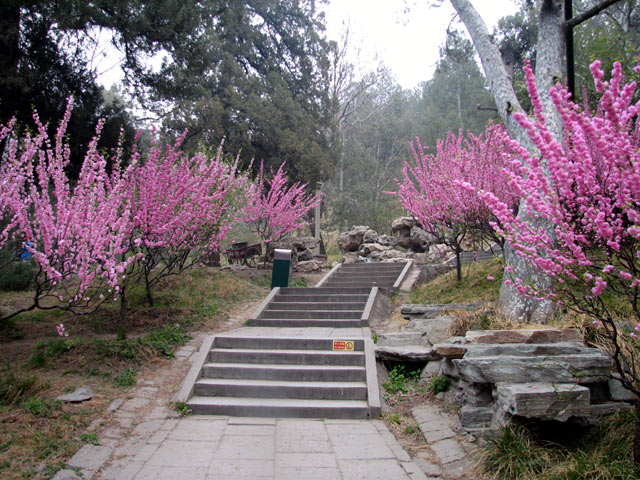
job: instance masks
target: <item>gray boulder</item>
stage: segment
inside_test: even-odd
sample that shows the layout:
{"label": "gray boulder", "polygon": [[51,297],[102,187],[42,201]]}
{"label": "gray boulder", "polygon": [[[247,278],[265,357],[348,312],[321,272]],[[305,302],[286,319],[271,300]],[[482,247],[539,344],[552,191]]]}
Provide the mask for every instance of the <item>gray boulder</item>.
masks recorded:
{"label": "gray boulder", "polygon": [[416,330],[425,333],[428,340],[431,344],[437,344],[445,342],[450,337],[449,333],[449,329],[454,318],[450,316],[440,316],[435,318],[423,319],[414,319],[409,322],[405,328],[408,330]]}
{"label": "gray boulder", "polygon": [[376,357],[381,360],[400,362],[406,362],[425,363],[432,360],[436,360],[437,358],[434,351],[431,347],[419,345],[410,345],[393,347],[376,345],[375,350]]}
{"label": "gray boulder", "polygon": [[57,397],[58,401],[70,403],[77,403],[89,400],[94,397],[94,393],[89,385],[83,385],[71,393],[67,394]]}
{"label": "gray boulder", "polygon": [[510,384],[497,384],[494,396],[498,406],[511,416],[516,416],[549,420],[566,421],[571,417],[584,417],[590,415],[590,396],[588,388],[576,384],[550,383],[526,383]]}
{"label": "gray boulder", "polygon": [[338,246],[342,252],[357,252],[360,246],[363,242],[363,239],[366,232],[371,230],[368,226],[352,226],[350,230],[346,232],[341,233],[338,238],[337,241]]}

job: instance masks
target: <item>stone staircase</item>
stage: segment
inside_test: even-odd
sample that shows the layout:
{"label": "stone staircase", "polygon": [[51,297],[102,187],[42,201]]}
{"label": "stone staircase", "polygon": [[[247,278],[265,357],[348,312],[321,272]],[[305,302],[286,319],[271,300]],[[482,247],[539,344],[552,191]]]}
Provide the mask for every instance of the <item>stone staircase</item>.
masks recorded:
{"label": "stone staircase", "polygon": [[328,278],[326,282],[322,284],[323,287],[346,288],[358,287],[398,288],[400,283],[396,284],[400,278],[404,278],[403,272],[411,267],[412,263],[364,263],[344,264]]}
{"label": "stone staircase", "polygon": [[366,264],[335,268],[319,283],[319,288],[274,288],[248,322],[249,327],[207,338],[180,392],[174,397],[174,401],[183,401],[193,413],[241,416],[330,418],[371,418],[381,413],[373,342],[368,325],[383,294],[381,288],[392,290],[408,272],[410,264]]}

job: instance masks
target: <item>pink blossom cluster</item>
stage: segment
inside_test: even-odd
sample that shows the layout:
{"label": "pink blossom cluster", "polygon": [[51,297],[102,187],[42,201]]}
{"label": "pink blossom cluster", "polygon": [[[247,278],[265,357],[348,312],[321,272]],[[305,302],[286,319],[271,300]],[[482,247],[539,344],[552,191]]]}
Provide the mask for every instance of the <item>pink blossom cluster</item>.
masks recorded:
{"label": "pink blossom cluster", "polygon": [[72,187],[64,171],[69,162],[70,150],[64,139],[73,104],[71,97],[52,146],[45,127],[34,113],[37,130],[34,134],[26,133],[21,142],[12,123],[2,129],[2,138],[6,140],[1,177],[0,205],[7,224],[0,237],[0,246],[6,242],[11,234],[24,236],[31,241],[25,244],[40,268],[34,301],[37,307],[40,301],[47,297],[67,307],[92,300],[86,294],[91,286],[101,282],[111,288],[116,287],[120,276],[135,259],[121,257],[127,250],[127,234],[130,229],[127,206],[122,204],[120,195],[113,195],[114,183],[106,173],[106,159],[98,152],[97,145],[103,122],[99,122],[96,128],[96,136],[90,143],[76,185]]}
{"label": "pink blossom cluster", "polygon": [[494,218],[485,204],[475,193],[475,189],[490,190],[512,211],[517,205],[519,197],[509,183],[499,173],[504,166],[515,158],[515,152],[506,141],[508,134],[502,125],[490,125],[483,134],[477,137],[469,133],[465,140],[462,130],[458,136],[450,133],[446,139],[438,142],[435,154],[428,154],[417,139],[417,148],[412,144],[415,161],[415,166],[405,162],[402,182],[397,181],[399,188],[397,194],[403,207],[416,218],[425,230],[446,240],[463,232],[467,232],[477,237],[492,233],[488,223]]}
{"label": "pink blossom cluster", "polygon": [[[505,140],[509,147],[520,154],[503,170],[510,184],[524,201],[525,208],[538,221],[525,223],[515,216],[511,206],[490,189],[481,189],[480,196],[499,221],[493,226],[507,238],[518,255],[526,258],[541,271],[556,279],[556,285],[561,287],[566,282],[578,282],[586,286],[592,298],[597,298],[609,287],[636,300],[640,277],[638,262],[640,258],[640,135],[637,120],[640,103],[634,101],[636,82],[625,83],[620,63],[615,63],[610,81],[605,81],[599,62],[590,65],[596,87],[601,96],[598,109],[593,115],[572,101],[566,88],[558,84],[551,89],[550,95],[562,119],[564,128],[562,140],[555,138],[546,125],[532,70],[529,66],[525,68],[527,83],[535,114],[533,118],[515,112],[514,117],[526,131],[538,150],[538,154],[532,154],[513,140]],[[514,282],[522,294],[553,298],[556,294],[541,291],[515,277]]]}
{"label": "pink blossom cluster", "polygon": [[303,220],[307,212],[318,205],[322,198],[318,195],[310,195],[305,192],[306,184],[296,183],[288,186],[288,176],[282,163],[270,180],[265,175],[263,163],[261,163],[259,172],[255,182],[248,184],[246,192],[246,203],[242,220],[251,224],[254,231],[266,244],[273,243],[294,230],[302,228],[309,223]]}
{"label": "pink blossom cluster", "polygon": [[218,249],[235,219],[235,197],[238,184],[235,164],[229,165],[223,161],[221,147],[213,159],[200,154],[190,158],[179,152],[181,139],[173,145],[161,145],[155,138],[148,156],[143,160],[135,150],[126,169],[121,168],[121,150],[117,152],[112,173],[107,175],[105,158],[98,150],[97,145],[103,122],[98,123],[95,136],[90,143],[76,184],[72,186],[64,170],[69,162],[70,150],[64,139],[73,104],[70,98],[52,146],[44,126],[35,114],[37,133],[19,138],[12,123],[0,129],[0,140],[6,142],[0,176],[0,210],[6,225],[0,233],[0,247],[12,236],[25,235],[29,240],[28,248],[39,268],[32,308],[86,308],[96,306],[116,293],[120,292],[128,274],[132,272],[136,264],[154,258],[156,263],[146,263],[152,268],[161,257],[154,257],[161,250],[163,262],[179,257],[178,265],[182,268],[194,251],[201,253]]}

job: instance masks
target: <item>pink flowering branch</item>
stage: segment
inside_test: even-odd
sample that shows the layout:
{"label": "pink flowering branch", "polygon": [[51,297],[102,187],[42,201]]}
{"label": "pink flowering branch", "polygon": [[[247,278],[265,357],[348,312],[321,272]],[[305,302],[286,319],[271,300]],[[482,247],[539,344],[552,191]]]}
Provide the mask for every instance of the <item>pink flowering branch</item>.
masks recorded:
{"label": "pink flowering branch", "polygon": [[0,134],[6,140],[0,194],[0,207],[7,224],[0,234],[0,246],[11,236],[25,235],[30,241],[27,247],[38,267],[32,304],[17,311],[5,314],[0,320],[6,320],[21,312],[37,308],[59,308],[76,312],[92,310],[104,301],[108,295],[98,293],[116,288],[122,274],[135,259],[119,257],[126,249],[126,235],[130,228],[125,210],[121,209],[121,198],[112,192],[111,180],[106,173],[106,161],[96,148],[103,122],[98,123],[94,139],[90,142],[77,183],[72,187],[64,171],[69,161],[70,150],[64,139],[73,104],[71,97],[52,146],[44,126],[35,113],[36,134],[28,133],[20,140],[15,132],[13,122],[2,128]]}
{"label": "pink flowering branch", "polygon": [[[518,278],[509,278],[523,295],[552,299],[571,309],[590,315],[609,341],[613,359],[624,386],[640,398],[640,377],[635,360],[636,330],[640,330],[640,309],[638,303],[640,279],[640,137],[638,126],[639,103],[634,101],[636,82],[625,83],[620,63],[615,63],[610,81],[605,80],[598,60],[590,66],[596,87],[601,96],[597,111],[594,115],[572,102],[566,88],[558,84],[550,90],[550,95],[563,121],[564,129],[562,142],[553,136],[540,113],[542,109],[531,68],[525,68],[528,87],[536,115],[532,119],[521,113],[513,114],[538,149],[539,155],[532,155],[512,140],[509,146],[519,152],[520,158],[513,160],[504,170],[505,175],[525,200],[525,208],[542,222],[537,225],[520,222],[505,202],[489,189],[481,189],[479,195],[500,223],[496,227],[513,247],[516,253],[530,262],[539,271],[555,279],[556,291],[545,291]],[[631,326],[637,327],[623,340],[622,335],[628,318],[618,318],[611,303],[611,297],[627,299],[634,317]],[[550,230],[539,225],[550,225]]]}
{"label": "pink flowering branch", "polygon": [[505,129],[498,125],[492,125],[479,137],[469,134],[465,141],[461,130],[459,136],[449,133],[446,140],[438,142],[435,155],[428,154],[418,140],[412,147],[416,164],[405,163],[402,182],[398,182],[398,196],[403,207],[418,220],[423,229],[453,250],[456,255],[458,280],[462,279],[460,258],[465,240],[469,237],[475,240],[491,239],[502,245],[503,240],[490,225],[496,219],[475,192],[476,188],[489,189],[498,192],[499,197],[513,210],[518,202],[518,194],[506,180],[495,174],[515,155],[514,151],[505,146],[505,140],[508,136]]}
{"label": "pink flowering branch", "polygon": [[306,184],[296,183],[288,187],[288,176],[284,170],[284,164],[281,164],[277,171],[270,180],[266,178],[263,165],[261,162],[259,173],[254,183],[248,185],[246,193],[246,203],[243,216],[240,220],[249,223],[254,231],[268,247],[293,231],[305,227],[309,223],[303,220],[307,212],[318,205],[322,198],[318,195],[310,195],[305,192]]}

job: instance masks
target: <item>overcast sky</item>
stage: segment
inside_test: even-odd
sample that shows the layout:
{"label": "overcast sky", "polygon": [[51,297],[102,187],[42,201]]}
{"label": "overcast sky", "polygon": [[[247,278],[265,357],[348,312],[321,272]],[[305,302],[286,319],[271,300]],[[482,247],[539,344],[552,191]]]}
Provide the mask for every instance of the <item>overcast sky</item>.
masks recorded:
{"label": "overcast sky", "polygon": [[[330,4],[324,8],[327,22],[327,35],[330,39],[339,40],[348,24],[350,31],[350,43],[353,47],[351,60],[364,72],[375,67],[377,58],[383,62],[391,69],[400,85],[405,88],[415,88],[419,83],[431,79],[437,59],[439,46],[444,42],[447,28],[454,17],[454,12],[448,1],[444,0],[439,8],[429,7],[431,0],[330,0]],[[500,17],[516,12],[515,0],[473,0],[474,5],[491,30]],[[101,74],[98,81],[108,88],[113,84],[122,80],[122,72],[117,66],[122,56],[112,50],[96,67]],[[356,50],[360,52],[359,57],[355,55]]]}
{"label": "overcast sky", "polygon": [[[350,32],[350,43],[360,49],[359,66],[365,70],[375,64],[374,57],[377,52],[379,57],[394,73],[397,81],[405,88],[412,88],[431,78],[439,55],[439,48],[445,40],[447,28],[454,18],[455,12],[447,0],[443,1],[440,7],[429,7],[430,0],[331,0],[325,11],[327,23],[327,36],[337,41],[348,24]],[[499,18],[514,13],[517,9],[514,0],[474,0],[472,2],[491,30]],[[466,32],[460,23],[457,27]]]}

